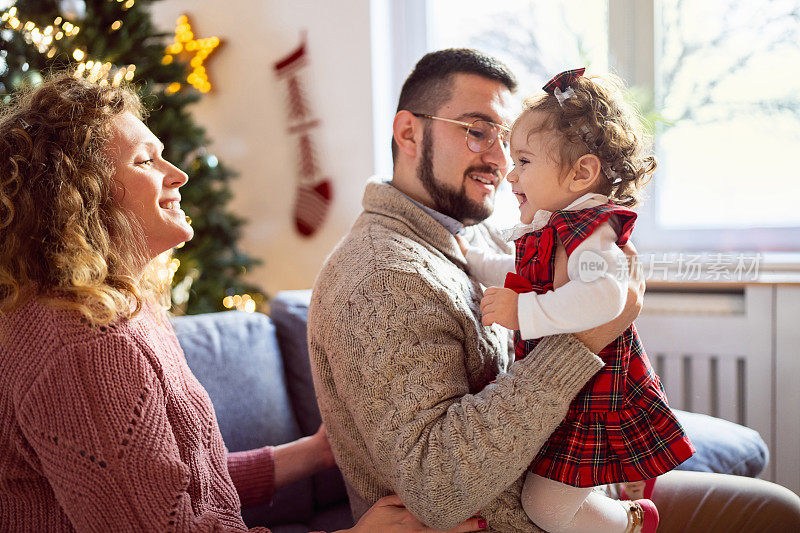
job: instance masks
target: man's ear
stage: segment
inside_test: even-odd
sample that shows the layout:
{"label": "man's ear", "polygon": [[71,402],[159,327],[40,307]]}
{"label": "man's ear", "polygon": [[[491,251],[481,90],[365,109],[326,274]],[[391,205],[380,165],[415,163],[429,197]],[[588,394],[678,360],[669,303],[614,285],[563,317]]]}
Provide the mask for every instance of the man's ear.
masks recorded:
{"label": "man's ear", "polygon": [[596,185],[601,173],[601,163],[598,157],[593,154],[585,154],[578,159],[573,166],[574,173],[568,184],[570,192],[587,192],[593,189]]}
{"label": "man's ear", "polygon": [[399,152],[402,152],[415,159],[421,146],[422,130],[419,120],[410,111],[402,110],[396,113],[393,123],[393,137],[398,147]]}

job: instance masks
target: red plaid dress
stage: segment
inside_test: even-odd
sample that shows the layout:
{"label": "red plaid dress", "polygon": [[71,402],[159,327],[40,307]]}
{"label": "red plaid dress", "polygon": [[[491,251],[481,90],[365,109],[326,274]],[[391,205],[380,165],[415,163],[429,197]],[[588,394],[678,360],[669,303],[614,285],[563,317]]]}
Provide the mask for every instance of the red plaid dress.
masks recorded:
{"label": "red plaid dress", "polygon": [[[529,468],[534,473],[572,486],[586,487],[615,482],[644,480],[655,477],[672,469],[695,453],[694,449],[668,405],[664,390],[647,357],[633,324],[624,333],[599,353],[606,365],[574,399],[565,418],[541,449]],[[516,240],[516,274],[508,273],[505,286],[521,293],[533,291],[540,294],[553,290],[556,241],[562,241],[568,255],[602,223],[614,214],[622,227],[616,243],[623,246],[630,236],[636,216],[634,212],[609,202],[596,207],[573,211],[558,211],[553,214],[544,228],[527,234]],[[530,353],[540,339],[523,341],[518,330],[515,334],[515,356],[518,360]]]}

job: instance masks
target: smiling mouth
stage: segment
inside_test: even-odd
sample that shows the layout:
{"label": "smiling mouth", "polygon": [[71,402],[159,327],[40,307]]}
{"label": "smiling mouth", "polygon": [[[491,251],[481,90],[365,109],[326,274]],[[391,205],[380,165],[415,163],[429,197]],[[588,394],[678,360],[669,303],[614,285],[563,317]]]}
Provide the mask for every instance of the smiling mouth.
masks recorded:
{"label": "smiling mouth", "polygon": [[499,180],[490,177],[486,177],[483,175],[475,173],[468,173],[466,176],[473,180],[484,185],[494,188],[499,182]]}
{"label": "smiling mouth", "polygon": [[521,205],[527,202],[527,198],[526,194],[518,192],[513,192],[519,203]]}
{"label": "smiling mouth", "polygon": [[180,202],[178,201],[170,201],[159,205],[161,208],[167,210],[180,210]]}

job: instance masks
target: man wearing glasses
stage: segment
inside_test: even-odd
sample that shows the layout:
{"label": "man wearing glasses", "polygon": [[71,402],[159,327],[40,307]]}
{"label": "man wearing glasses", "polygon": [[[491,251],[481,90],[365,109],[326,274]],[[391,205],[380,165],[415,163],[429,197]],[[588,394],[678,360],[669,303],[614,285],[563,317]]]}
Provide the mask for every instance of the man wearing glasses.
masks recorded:
{"label": "man wearing glasses", "polygon": [[[317,396],[334,454],[345,479],[355,519],[381,497],[396,492],[408,509],[429,526],[449,530],[479,511],[491,531],[537,531],[520,506],[521,477],[538,450],[565,415],[570,401],[603,364],[594,354],[624,331],[640,311],[644,283],[633,281],[625,311],[611,323],[581,334],[546,337],[531,355],[515,363],[508,351],[508,332],[499,326],[482,327],[480,312],[481,286],[466,273],[466,262],[453,235],[460,234],[476,245],[509,250],[483,222],[493,211],[495,190],[508,171],[508,132],[514,114],[508,103],[517,83],[510,71],[495,59],[469,49],[434,51],[422,58],[404,84],[393,126],[393,181],[369,181],[363,199],[364,212],[329,257],[316,280],[308,320],[309,351]],[[658,481],[660,492],[676,492],[674,483]],[[703,495],[689,491],[684,498],[697,505]]]}

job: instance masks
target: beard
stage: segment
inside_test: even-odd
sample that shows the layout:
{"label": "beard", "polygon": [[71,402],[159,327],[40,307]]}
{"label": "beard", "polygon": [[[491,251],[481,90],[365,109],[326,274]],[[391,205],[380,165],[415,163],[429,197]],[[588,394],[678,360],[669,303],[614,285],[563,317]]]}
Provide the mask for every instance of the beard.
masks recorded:
{"label": "beard", "polygon": [[473,172],[482,172],[491,173],[495,171],[487,166],[471,166],[464,173],[464,179],[460,188],[451,188],[437,181],[434,175],[433,164],[433,146],[431,133],[426,127],[423,140],[421,160],[417,168],[418,177],[426,191],[433,200],[435,210],[456,220],[467,226],[478,224],[490,216],[493,210],[494,195],[487,196],[484,202],[477,202],[468,197],[466,190],[466,180],[470,179],[469,174]]}

